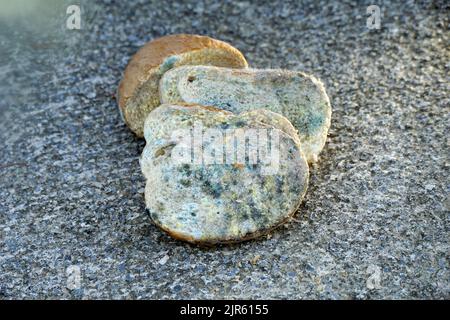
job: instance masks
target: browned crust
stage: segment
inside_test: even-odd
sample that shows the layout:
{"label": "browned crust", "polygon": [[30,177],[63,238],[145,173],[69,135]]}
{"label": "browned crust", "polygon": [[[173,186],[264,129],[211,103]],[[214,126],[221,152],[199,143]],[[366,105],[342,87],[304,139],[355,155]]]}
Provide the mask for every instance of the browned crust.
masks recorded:
{"label": "browned crust", "polygon": [[123,110],[128,99],[132,96],[136,89],[146,81],[149,75],[151,70],[157,67],[163,63],[164,59],[170,56],[203,49],[208,48],[222,48],[229,51],[237,56],[241,56],[243,61],[246,61],[242,54],[235,48],[225,42],[205,36],[185,34],[178,34],[174,35],[170,35],[159,38],[152,41],[143,46],[131,59],[126,68],[118,89],[118,101],[119,107]]}

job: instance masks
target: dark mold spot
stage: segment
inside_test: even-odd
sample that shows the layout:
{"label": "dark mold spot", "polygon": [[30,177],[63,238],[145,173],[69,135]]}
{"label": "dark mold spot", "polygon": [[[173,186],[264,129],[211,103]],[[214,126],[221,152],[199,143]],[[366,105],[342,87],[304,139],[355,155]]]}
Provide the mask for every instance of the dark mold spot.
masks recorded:
{"label": "dark mold spot", "polygon": [[239,120],[235,123],[236,127],[240,128],[245,126],[246,124],[246,122],[242,120]]}
{"label": "dark mold spot", "polygon": [[187,179],[182,179],[179,181],[181,182],[179,183],[185,187],[190,187],[191,185],[191,181]]}
{"label": "dark mold spot", "polygon": [[192,172],[189,164],[183,164],[178,170],[179,172],[184,174],[189,177],[190,176]]}
{"label": "dark mold spot", "polygon": [[172,143],[162,147],[156,151],[154,155],[155,157],[156,158],[162,156],[166,154],[170,154],[171,150],[177,145],[174,143]]}
{"label": "dark mold spot", "polygon": [[208,180],[204,182],[202,186],[202,190],[206,193],[211,195],[215,198],[219,198],[223,190],[222,186],[218,183],[212,183]]}

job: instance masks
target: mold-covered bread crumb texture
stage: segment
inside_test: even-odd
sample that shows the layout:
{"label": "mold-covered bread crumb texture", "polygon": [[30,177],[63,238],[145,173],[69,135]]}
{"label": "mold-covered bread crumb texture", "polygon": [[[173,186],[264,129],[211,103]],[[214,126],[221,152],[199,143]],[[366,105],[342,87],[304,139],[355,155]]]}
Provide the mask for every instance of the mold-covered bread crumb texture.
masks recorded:
{"label": "mold-covered bread crumb texture", "polygon": [[[146,206],[154,223],[173,237],[193,243],[207,245],[238,242],[254,238],[266,234],[289,219],[297,210],[307,189],[309,173],[308,165],[296,138],[289,135],[295,133],[288,120],[269,111],[253,111],[248,114],[235,115],[229,112],[214,108],[196,105],[176,105],[164,104],[150,113],[145,124],[145,133],[146,145],[141,158],[141,168],[146,179],[145,198]],[[203,130],[202,143],[203,157],[213,150],[229,150],[228,146],[235,146],[232,153],[224,152],[225,156],[235,156],[234,161],[212,162],[198,162],[191,158],[186,161],[173,161],[183,148],[194,145],[196,140],[191,144],[186,144],[185,137],[195,136],[192,129],[200,126]],[[271,148],[261,152],[267,155],[277,148],[278,157],[270,158],[270,161],[251,161],[248,150],[261,150],[261,132],[268,133]],[[258,139],[249,139],[243,144],[236,143],[235,136],[236,130],[251,131],[251,137],[255,137],[254,133],[258,130]],[[239,162],[238,157],[243,151],[246,156],[243,162]],[[189,148],[187,154],[192,156],[196,151]],[[265,171],[268,163],[273,170]],[[208,132],[216,132],[213,136],[205,134]],[[278,141],[273,137],[278,136]]]}
{"label": "mold-covered bread crumb texture", "polygon": [[315,162],[324,146],[331,120],[331,105],[322,82],[315,77],[301,72],[283,70],[233,69],[210,66],[182,66],[168,71],[162,78],[160,84],[161,103],[194,103],[202,105],[212,105],[236,113],[259,109],[266,109],[284,115],[293,125],[297,129],[302,148],[309,163]]}
{"label": "mold-covered bread crumb texture", "polygon": [[148,114],[160,104],[158,88],[160,78],[166,71],[172,68],[184,65],[209,65],[232,68],[247,68],[247,63],[242,53],[227,43],[205,36],[185,34],[179,34],[161,37],[146,44],[132,57],[126,68],[117,93],[119,107],[122,116],[127,125],[137,136],[142,137],[144,122]]}

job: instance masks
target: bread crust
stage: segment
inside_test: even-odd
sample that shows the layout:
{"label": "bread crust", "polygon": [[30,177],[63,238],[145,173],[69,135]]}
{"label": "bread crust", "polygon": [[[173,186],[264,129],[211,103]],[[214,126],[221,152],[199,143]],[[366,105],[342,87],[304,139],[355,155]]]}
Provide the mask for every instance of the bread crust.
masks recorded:
{"label": "bread crust", "polygon": [[248,66],[244,57],[240,51],[225,42],[205,36],[186,34],[176,34],[162,37],[149,42],[141,48],[138,51],[131,59],[124,72],[123,77],[119,84],[117,95],[118,104],[125,121],[135,133],[141,137],[142,133],[137,131],[130,123],[126,113],[127,105],[129,101],[146,82],[158,71],[160,67],[168,57],[187,53],[191,53],[206,49],[216,49],[223,50],[230,58],[230,63],[223,61],[224,64],[233,64],[229,67],[245,68]]}

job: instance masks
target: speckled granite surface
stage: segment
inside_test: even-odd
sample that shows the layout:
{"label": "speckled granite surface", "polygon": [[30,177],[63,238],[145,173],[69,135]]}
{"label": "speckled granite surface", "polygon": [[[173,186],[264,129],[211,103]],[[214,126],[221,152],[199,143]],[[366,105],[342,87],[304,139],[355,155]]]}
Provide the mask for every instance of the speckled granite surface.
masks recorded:
{"label": "speckled granite surface", "polygon": [[[449,122],[449,8],[444,1],[424,2],[378,2],[383,14],[379,31],[366,28],[366,8],[370,3],[311,1],[276,4],[265,3],[207,1],[203,4],[162,4],[158,1],[100,1],[95,5],[84,0],[82,4],[85,23],[81,31],[64,30],[64,2],[49,9],[39,23],[43,29],[36,28],[31,19],[17,18],[11,13],[0,15],[1,71],[0,93],[0,299],[34,298],[151,298],[332,298],[450,298],[449,245]],[[253,67],[281,67],[313,73],[323,80],[330,96],[334,112],[328,140],[319,162],[312,170],[309,192],[294,221],[264,240],[213,249],[202,249],[172,240],[152,225],[144,209],[144,181],[137,161],[145,142],[136,139],[121,121],[113,95],[128,59],[143,43],[155,37],[180,32],[206,34],[230,42],[244,53]],[[80,270],[79,279],[67,270]]]}

